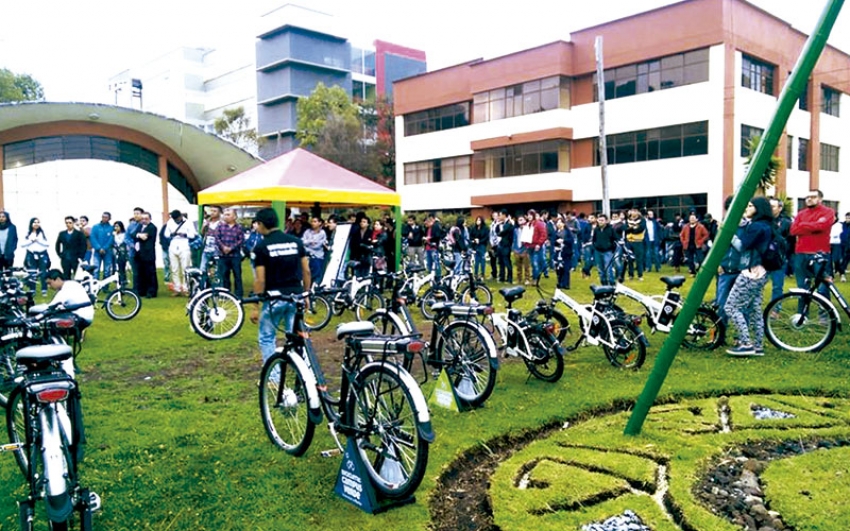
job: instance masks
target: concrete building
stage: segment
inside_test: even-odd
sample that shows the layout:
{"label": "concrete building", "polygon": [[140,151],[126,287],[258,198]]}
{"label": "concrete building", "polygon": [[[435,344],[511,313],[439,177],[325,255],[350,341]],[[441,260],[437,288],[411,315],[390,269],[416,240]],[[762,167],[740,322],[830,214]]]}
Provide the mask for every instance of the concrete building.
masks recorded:
{"label": "concrete building", "polygon": [[[613,210],[634,206],[652,208],[666,219],[689,210],[721,216],[723,199],[734,192],[746,172],[747,139],[765,130],[776,107],[778,95],[795,64],[807,36],[775,16],[743,0],[687,0],[679,3],[572,33],[568,42],[560,41],[489,60],[477,60],[396,82],[395,86],[397,184],[406,211],[463,210],[477,214],[500,208],[544,208],[590,212],[601,209],[602,188],[598,154],[599,121],[594,44],[597,36],[603,37],[610,198]],[[850,117],[841,115],[840,103],[850,87],[850,55],[827,46],[813,74],[806,93],[791,116],[776,154],[785,162],[777,177],[775,191],[793,199],[796,207],[809,189],[820,188],[832,207],[850,209],[850,162],[844,145],[850,131]]]}

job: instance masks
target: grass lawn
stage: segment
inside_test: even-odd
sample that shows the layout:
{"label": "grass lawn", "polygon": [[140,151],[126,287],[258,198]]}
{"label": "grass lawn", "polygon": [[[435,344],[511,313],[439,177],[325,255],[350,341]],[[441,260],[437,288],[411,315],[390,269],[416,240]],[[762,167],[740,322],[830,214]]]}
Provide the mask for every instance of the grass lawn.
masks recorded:
{"label": "grass lawn", "polygon": [[[494,473],[491,489],[496,523],[503,529],[572,528],[629,507],[641,513],[649,498],[621,496],[610,506],[599,506],[583,515],[544,516],[547,499],[512,490],[514,471],[534,455],[550,458],[538,469],[539,479],[564,506],[602,491],[620,492],[628,482],[652,483],[651,463],[631,456],[649,454],[670,463],[671,491],[698,530],[733,529],[688,499],[689,487],[704,460],[730,444],[753,437],[800,437],[818,431],[850,433],[850,407],[845,400],[830,415],[835,422],[827,428],[803,414],[798,424],[745,431],[747,418],[740,419],[742,430],[727,437],[703,434],[709,421],[675,411],[653,410],[640,437],[622,436],[627,414],[614,414],[575,424],[583,412],[637,399],[666,335],[652,335],[646,366],[638,372],[620,371],[610,366],[600,348],[584,347],[567,355],[565,375],[556,385],[530,379],[523,365],[514,361],[503,364],[494,393],[483,408],[462,414],[431,408],[437,438],[432,447],[426,476],[415,503],[374,517],[361,512],[332,493],[341,458],[322,458],[318,453],[334,445],[324,426],[303,458],[293,458],[273,447],[264,433],[257,403],[257,383],[260,367],[255,326],[248,322],[234,339],[208,343],[191,331],[184,310],[185,298],[170,298],[163,287],[157,300],[144,299],[140,315],[128,323],[113,322],[99,309],[79,360],[88,443],[82,473],[84,484],[101,494],[104,509],[95,519],[96,530],[350,530],[427,529],[430,521],[427,501],[443,468],[463,453],[508,432],[520,433],[554,421],[572,420],[576,428],[530,444]],[[795,354],[778,351],[767,344],[765,358],[734,359],[723,352],[680,351],[662,389],[662,396],[698,401],[714,395],[774,392],[781,396],[810,395],[850,396],[850,356],[847,352],[847,332],[841,330],[831,346],[819,354]],[[26,492],[12,455],[0,455],[0,531],[17,529],[15,501]],[[845,519],[835,521],[796,504],[792,490],[773,493],[789,516],[800,515],[799,529],[845,529]],[[784,468],[776,467],[772,475],[830,477],[830,456],[797,460]],[[644,282],[629,284],[646,294],[664,293],[658,274],[649,273]],[[589,283],[574,273],[571,297],[590,303]],[[609,465],[601,464],[592,448],[610,450]],[[850,494],[845,475],[834,485],[845,499]],[[661,529],[675,529],[656,514],[650,518]],[[831,472],[846,475],[846,454],[835,454],[845,465]],[[611,469],[607,476],[587,471],[602,465]],[[801,411],[815,414],[816,405],[796,404]],[[538,296],[531,291],[522,302],[529,306]],[[850,297],[850,288],[840,283],[840,290]],[[636,310],[634,305],[622,298],[622,306]],[[572,477],[586,477],[578,487]],[[332,326],[320,334],[333,335]]]}

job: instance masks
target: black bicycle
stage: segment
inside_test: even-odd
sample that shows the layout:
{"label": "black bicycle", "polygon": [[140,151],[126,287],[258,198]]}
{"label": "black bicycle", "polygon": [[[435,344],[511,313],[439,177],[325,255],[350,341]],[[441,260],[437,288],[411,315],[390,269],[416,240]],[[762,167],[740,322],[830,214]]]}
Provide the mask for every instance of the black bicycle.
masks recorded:
{"label": "black bicycle", "polygon": [[351,438],[374,487],[389,499],[406,498],[415,491],[423,479],[428,458],[429,444],[434,440],[429,411],[422,392],[410,374],[392,360],[398,355],[409,356],[421,351],[425,346],[423,341],[407,337],[376,336],[371,322],[356,322],[339,325],[336,335],[345,345],[338,397],[332,395],[304,324],[305,299],[310,293],[289,295],[272,292],[260,297],[248,298],[245,302],[269,300],[291,302],[296,306],[293,332],[286,332],[286,342],[264,364],[261,374],[259,398],[260,412],[267,435],[275,445],[294,456],[302,456],[311,444],[316,426],[327,416],[329,429],[340,451],[345,451],[341,437]]}

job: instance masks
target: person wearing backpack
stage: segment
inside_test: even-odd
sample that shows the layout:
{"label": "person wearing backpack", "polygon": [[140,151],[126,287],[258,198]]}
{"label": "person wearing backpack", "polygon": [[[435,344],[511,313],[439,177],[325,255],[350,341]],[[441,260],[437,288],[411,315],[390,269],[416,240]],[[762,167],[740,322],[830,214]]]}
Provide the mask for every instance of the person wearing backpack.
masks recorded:
{"label": "person wearing backpack", "polygon": [[767,272],[762,263],[763,256],[771,239],[773,217],[769,201],[763,197],[753,197],[747,206],[745,216],[748,222],[741,225],[733,237],[731,245],[740,252],[739,274],[735,280],[724,307],[725,312],[738,333],[739,343],[728,349],[727,353],[733,356],[763,356],[764,320],[762,316],[763,294],[768,278]]}
{"label": "person wearing backpack", "polygon": [[786,270],[787,252],[789,244],[791,220],[788,216],[783,213],[784,205],[782,201],[774,196],[769,200],[773,217],[773,229],[777,237],[781,238],[782,250],[784,254],[781,267],[775,271],[769,272],[769,276],[772,288],[771,293],[771,301],[784,293],[784,283]]}

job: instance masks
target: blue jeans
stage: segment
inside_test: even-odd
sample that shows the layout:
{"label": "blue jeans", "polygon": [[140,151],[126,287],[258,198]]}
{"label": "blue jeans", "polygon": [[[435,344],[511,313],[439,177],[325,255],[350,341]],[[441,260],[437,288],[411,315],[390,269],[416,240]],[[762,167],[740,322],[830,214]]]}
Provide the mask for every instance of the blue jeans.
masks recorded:
{"label": "blue jeans", "polygon": [[536,250],[533,247],[529,249],[530,260],[532,268],[532,277],[535,282],[539,279],[540,275],[545,272],[547,273],[545,262],[545,251],[543,246]]}
{"label": "blue jeans", "polygon": [[659,242],[657,241],[646,241],[646,256],[645,265],[646,271],[651,271],[654,266],[656,272],[659,272],[662,262],[660,252]]}
{"label": "blue jeans", "polygon": [[[813,254],[796,254],[794,257],[794,273],[797,287],[803,289],[807,289],[809,284],[809,271],[807,265],[808,260],[812,258]],[[830,297],[829,291],[826,284],[821,284],[818,288],[818,292],[828,300]],[[826,268],[826,276],[832,276],[832,266],[831,261],[827,261]]]}
{"label": "blue jeans", "polygon": [[[105,252],[102,256],[99,251],[92,251],[91,261],[94,267],[93,276],[96,278],[104,278],[112,274],[113,266],[113,255],[112,255],[111,249]],[[103,265],[103,273],[102,277],[99,277],[101,265]]]}
{"label": "blue jeans", "polygon": [[[25,259],[25,268],[38,271],[37,279],[40,280],[41,288],[43,292],[47,290],[46,275],[49,265],[50,260],[47,251],[40,253],[27,252]],[[36,279],[34,279],[26,286],[31,290],[35,290],[36,286]]]}
{"label": "blue jeans", "polygon": [[484,278],[486,274],[485,266],[488,259],[487,247],[483,244],[474,247],[475,255],[475,265],[473,273],[477,276]]}
{"label": "blue jeans", "polygon": [[768,273],[769,278],[771,282],[772,287],[771,294],[771,300],[775,299],[783,294],[784,290],[785,271],[785,267],[782,267],[781,269]]}
{"label": "blue jeans", "polygon": [[728,324],[728,317],[725,312],[724,308],[730,292],[739,273],[723,273],[718,275],[717,280],[715,303],[718,309],[718,312],[723,321]]}
{"label": "blue jeans", "polygon": [[426,266],[429,271],[435,271],[435,280],[440,280],[441,276],[441,268],[439,252],[438,250],[425,250],[425,256]]}
{"label": "blue jeans", "polygon": [[294,303],[281,301],[263,302],[258,324],[258,342],[262,357],[263,364],[274,354],[276,347],[276,339],[279,325],[283,322],[285,330],[291,332],[293,327],[296,308]]}
{"label": "blue jeans", "polygon": [[234,287],[232,291],[237,298],[243,298],[243,292],[242,270],[241,266],[242,256],[238,251],[229,255],[225,255],[221,256],[219,264],[219,274],[223,287],[229,291],[231,290],[231,284],[230,273],[233,272],[234,282]]}
{"label": "blue jeans", "polygon": [[594,250],[594,258],[599,274],[601,285],[615,285],[615,273],[613,265],[613,261],[614,251],[598,251]]}
{"label": "blue jeans", "polygon": [[591,270],[594,264],[594,250],[591,244],[583,244],[581,248],[582,262],[583,263],[582,270],[583,274],[590,275]]}
{"label": "blue jeans", "polygon": [[324,271],[324,257],[318,258],[310,256],[308,260],[308,264],[311,277],[311,284],[321,284],[322,280],[322,275]]}

